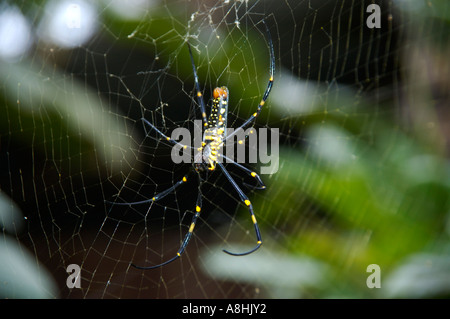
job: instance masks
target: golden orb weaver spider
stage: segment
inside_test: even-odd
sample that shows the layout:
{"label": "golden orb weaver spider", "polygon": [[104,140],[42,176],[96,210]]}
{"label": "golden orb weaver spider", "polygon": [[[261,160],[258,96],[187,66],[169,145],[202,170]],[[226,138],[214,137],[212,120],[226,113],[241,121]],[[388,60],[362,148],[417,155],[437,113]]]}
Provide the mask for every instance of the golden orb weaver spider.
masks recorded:
{"label": "golden orb weaver spider", "polygon": [[[201,91],[197,73],[190,45],[187,42],[193,71],[197,101],[202,117],[202,123],[206,129],[204,135],[201,148],[197,154],[198,158],[194,161],[193,168],[197,173],[199,180],[198,193],[196,203],[195,213],[191,221],[190,226],[175,256],[168,260],[160,264],[152,266],[138,266],[132,263],[132,266],[139,269],[154,269],[168,264],[181,257],[187,246],[191,238],[193,231],[202,209],[202,199],[201,186],[203,182],[202,173],[215,170],[217,165],[238,194],[241,201],[248,209],[250,213],[257,239],[256,246],[250,250],[242,253],[234,253],[224,249],[222,250],[227,254],[235,256],[242,256],[250,254],[257,250],[262,244],[262,240],[260,230],[254,213],[252,204],[249,199],[237,184],[225,167],[218,159],[221,155],[229,163],[234,165],[248,174],[255,179],[258,185],[254,188],[261,189],[266,188],[260,177],[256,173],[227,157],[219,153],[219,151],[227,140],[234,136],[239,130],[247,128],[257,117],[260,113],[269,95],[273,85],[275,68],[275,58],[273,45],[269,29],[263,19],[268,37],[268,41],[270,53],[270,77],[265,91],[256,111],[238,128],[228,135],[226,135],[226,130],[228,107],[229,92],[226,86],[214,88],[211,111],[208,120],[206,115],[205,104]],[[111,202],[107,202],[114,205],[135,205],[153,202],[160,200],[172,192],[179,186],[187,182],[188,177],[192,170],[190,170],[184,177],[169,188],[146,200],[126,203]],[[180,143],[168,137],[146,119],[142,118],[141,120],[161,137],[173,145],[186,148],[187,146]]]}

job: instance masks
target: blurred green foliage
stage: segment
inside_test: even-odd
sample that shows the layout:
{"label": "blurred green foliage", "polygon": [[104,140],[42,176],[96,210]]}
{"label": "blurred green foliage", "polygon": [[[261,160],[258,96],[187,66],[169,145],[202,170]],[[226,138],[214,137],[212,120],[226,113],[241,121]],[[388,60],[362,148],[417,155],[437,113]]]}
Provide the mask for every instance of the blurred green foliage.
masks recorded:
{"label": "blurred green foliage", "polygon": [[[442,103],[448,108],[449,97],[437,87],[448,84],[448,78],[435,83],[429,79],[448,73],[449,62],[440,59],[448,53],[449,32],[447,22],[450,16],[448,2],[429,1],[425,9],[407,11],[411,20],[410,41],[419,40],[418,44],[405,48],[403,66],[407,68],[406,76],[420,76],[404,79],[404,83],[411,86],[409,99],[405,99],[413,104],[412,126],[403,126],[404,120],[397,117],[395,99],[381,107],[389,112],[379,112],[378,105],[371,104],[370,99],[352,97],[350,89],[335,99],[328,99],[328,103],[314,105],[312,113],[289,117],[278,123],[289,122],[289,132],[301,132],[299,147],[282,147],[280,154],[280,170],[272,176],[263,178],[269,186],[263,195],[258,195],[254,205],[265,235],[272,234],[265,242],[270,252],[250,265],[234,269],[235,262],[216,257],[221,261],[208,263],[205,270],[220,278],[241,278],[242,273],[253,273],[245,281],[256,285],[267,284],[266,295],[272,297],[281,296],[291,298],[303,297],[364,298],[372,297],[391,298],[417,298],[448,297],[450,293],[450,167],[445,146],[445,118],[439,119],[435,109]],[[365,279],[371,274],[366,269],[371,264],[380,265],[382,289],[368,289]],[[427,52],[428,69],[417,69],[418,58],[424,59],[420,52]],[[283,100],[272,99],[268,102],[274,108],[283,109]],[[297,257],[297,272],[302,272],[308,280],[296,276],[293,265],[293,256]],[[278,282],[266,269],[276,269]],[[289,257],[278,254],[286,249]],[[282,78],[275,80],[275,86],[280,85]],[[311,256],[316,266],[310,268]],[[321,275],[317,277],[316,269],[322,269]],[[416,35],[427,35],[432,33],[424,39]],[[306,95],[304,101],[310,101]]]}

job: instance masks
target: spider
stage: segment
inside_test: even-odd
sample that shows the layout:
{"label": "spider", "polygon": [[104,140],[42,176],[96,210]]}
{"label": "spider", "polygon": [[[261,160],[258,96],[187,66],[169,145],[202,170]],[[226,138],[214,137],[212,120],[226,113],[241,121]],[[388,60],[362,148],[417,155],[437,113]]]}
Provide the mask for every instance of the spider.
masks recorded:
{"label": "spider", "polygon": [[[165,262],[152,266],[138,266],[132,263],[130,264],[137,269],[153,269],[161,267],[170,263],[180,258],[189,243],[202,208],[202,199],[201,186],[206,179],[202,177],[212,171],[214,171],[218,166],[238,194],[241,201],[248,209],[253,223],[256,236],[256,246],[250,250],[242,253],[234,253],[224,249],[225,253],[235,256],[242,256],[250,254],[257,250],[262,244],[262,240],[260,230],[254,213],[252,204],[248,198],[235,181],[219,159],[221,157],[245,172],[255,179],[258,186],[253,186],[258,189],[264,189],[265,187],[260,177],[256,173],[227,157],[219,152],[225,142],[234,136],[240,129],[245,130],[258,117],[269,95],[273,85],[275,65],[274,49],[269,29],[263,20],[267,33],[270,52],[270,77],[265,91],[256,111],[237,129],[230,134],[226,135],[227,116],[228,110],[229,93],[228,88],[224,86],[213,89],[213,97],[210,115],[207,120],[205,108],[205,103],[201,91],[196,68],[190,45],[187,42],[194,78],[197,102],[202,116],[202,122],[205,129],[201,147],[196,155],[193,166],[199,179],[198,193],[196,202],[195,213],[192,218],[189,229],[182,242],[175,256]],[[182,179],[174,184],[169,188],[146,200],[125,203],[109,202],[114,205],[135,205],[153,202],[160,200],[172,192],[179,186],[187,182],[189,175],[194,170],[190,170]],[[184,145],[174,140],[167,136],[147,120],[142,118],[143,123],[159,134],[159,136],[171,144],[184,148],[193,147]]]}

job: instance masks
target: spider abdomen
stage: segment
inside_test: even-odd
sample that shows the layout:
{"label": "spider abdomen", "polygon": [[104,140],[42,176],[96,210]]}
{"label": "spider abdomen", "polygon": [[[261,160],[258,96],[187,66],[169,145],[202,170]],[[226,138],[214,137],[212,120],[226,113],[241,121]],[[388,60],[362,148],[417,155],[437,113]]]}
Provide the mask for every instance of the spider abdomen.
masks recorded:
{"label": "spider abdomen", "polygon": [[196,165],[196,170],[204,170],[205,166],[212,171],[215,169],[219,156],[226,134],[228,106],[228,101],[229,93],[227,87],[223,86],[214,89],[213,94],[214,98],[212,102],[211,112],[207,124],[207,128],[204,133],[203,138],[202,147],[199,149],[201,158],[200,165]]}

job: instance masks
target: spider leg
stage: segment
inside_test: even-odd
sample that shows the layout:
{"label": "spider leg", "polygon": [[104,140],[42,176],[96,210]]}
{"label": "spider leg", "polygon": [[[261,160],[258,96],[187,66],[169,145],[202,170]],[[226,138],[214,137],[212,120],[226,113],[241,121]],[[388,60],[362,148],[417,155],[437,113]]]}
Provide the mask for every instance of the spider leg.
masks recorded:
{"label": "spider leg", "polygon": [[188,244],[192,236],[194,228],[196,224],[197,220],[200,215],[202,204],[202,195],[201,190],[199,185],[198,191],[198,195],[196,205],[195,213],[193,217],[192,218],[190,226],[188,232],[185,236],[178,251],[175,256],[168,260],[160,264],[153,266],[138,266],[134,264],[130,264],[134,267],[138,269],[144,269],[142,270],[153,269],[158,268],[166,265],[174,261],[179,258],[180,258]]}
{"label": "spider leg", "polygon": [[233,253],[224,249],[223,251],[229,255],[238,256],[242,256],[250,254],[257,250],[262,244],[262,240],[259,227],[257,223],[256,218],[254,214],[252,205],[250,201],[231,176],[223,165],[223,164],[218,162],[217,164],[238,193],[241,200],[248,208],[249,210],[256,234],[257,242],[256,246],[252,249],[246,252],[242,253]]}
{"label": "spider leg", "polygon": [[225,142],[235,135],[236,135],[239,130],[247,128],[249,124],[253,122],[260,113],[271,91],[273,84],[274,80],[275,66],[275,57],[272,39],[269,29],[263,19],[266,30],[268,37],[268,42],[270,50],[270,69],[269,71],[270,75],[268,83],[266,89],[260,102],[255,113],[252,114],[240,127],[236,129],[230,134],[225,138],[224,142]]}
{"label": "spider leg", "polygon": [[246,184],[248,183],[242,183],[248,187],[256,189],[265,189],[266,187],[257,173],[240,164],[236,162],[230,158],[222,154],[219,154],[219,156],[224,158],[227,162],[236,166],[246,172],[251,176],[256,179],[257,185],[257,186]]}
{"label": "spider leg", "polygon": [[106,200],[104,202],[112,205],[127,206],[142,204],[153,202],[160,200],[166,196],[174,191],[177,187],[186,182],[187,182],[189,174],[192,172],[190,170],[187,175],[186,175],[180,180],[174,184],[169,188],[153,196],[152,198],[140,201],[130,202],[123,202],[125,203],[118,202],[114,202]]}
{"label": "spider leg", "polygon": [[[163,133],[157,128],[147,120],[144,118],[140,119],[153,130],[154,130],[165,140],[171,144],[185,149],[189,148],[190,149],[194,149],[193,147],[189,145],[185,145],[178,142],[174,140],[167,136]],[[147,135],[149,135],[146,129],[145,131]]]}
{"label": "spider leg", "polygon": [[207,126],[207,118],[205,104],[202,93],[201,93],[199,81],[192,53],[191,48],[188,42],[187,43],[188,47],[191,61],[191,63],[193,70],[195,86],[197,93],[196,92],[197,99],[200,109],[204,126]]}

